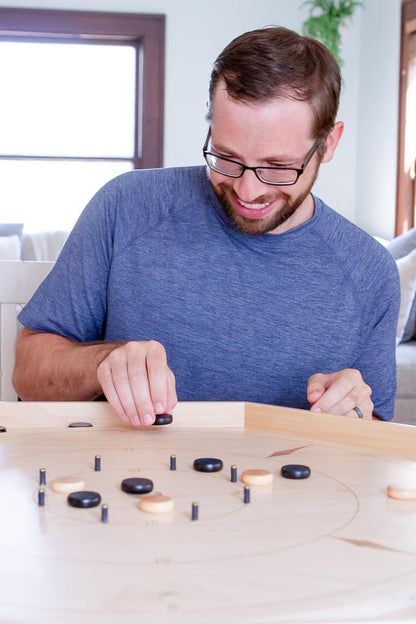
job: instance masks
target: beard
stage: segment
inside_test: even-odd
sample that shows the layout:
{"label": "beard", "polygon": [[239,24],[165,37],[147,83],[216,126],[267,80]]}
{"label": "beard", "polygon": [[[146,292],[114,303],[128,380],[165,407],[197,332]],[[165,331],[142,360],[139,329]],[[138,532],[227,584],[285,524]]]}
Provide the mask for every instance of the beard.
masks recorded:
{"label": "beard", "polygon": [[310,185],[297,196],[291,196],[281,190],[277,192],[261,195],[250,203],[264,204],[278,200],[281,207],[276,211],[264,218],[259,219],[253,218],[248,218],[241,215],[236,211],[233,205],[233,200],[238,200],[238,196],[229,184],[224,182],[212,187],[214,192],[220,203],[226,216],[232,221],[237,230],[244,234],[259,235],[271,232],[280,226],[292,217],[308,196],[315,181],[317,176],[317,170]]}

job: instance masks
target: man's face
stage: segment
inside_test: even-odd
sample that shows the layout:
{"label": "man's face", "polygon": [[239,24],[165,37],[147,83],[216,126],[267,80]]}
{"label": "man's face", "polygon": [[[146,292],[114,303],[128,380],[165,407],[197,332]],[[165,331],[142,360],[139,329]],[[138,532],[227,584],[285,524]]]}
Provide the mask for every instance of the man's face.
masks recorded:
{"label": "man's face", "polygon": [[[283,166],[300,168],[314,144],[314,139],[311,134],[312,120],[312,111],[307,103],[288,99],[274,100],[258,104],[239,103],[229,97],[224,85],[221,81],[217,87],[212,107],[211,143],[209,151],[249,166]],[[227,214],[241,232],[250,234],[279,233],[294,228],[313,217],[314,205],[310,192],[319,170],[319,159],[316,153],[305,170],[293,186],[272,186],[259,181],[253,171],[245,171],[241,178],[231,178],[209,169],[209,175],[214,191]]]}

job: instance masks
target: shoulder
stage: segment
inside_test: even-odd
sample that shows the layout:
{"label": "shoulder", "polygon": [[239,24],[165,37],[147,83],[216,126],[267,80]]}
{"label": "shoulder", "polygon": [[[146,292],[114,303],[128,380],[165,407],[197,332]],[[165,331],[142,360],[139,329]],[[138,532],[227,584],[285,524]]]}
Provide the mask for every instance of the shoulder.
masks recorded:
{"label": "shoulder", "polygon": [[143,202],[150,198],[154,201],[162,197],[167,204],[170,197],[174,197],[173,191],[186,193],[193,189],[203,186],[204,172],[204,167],[200,166],[190,167],[164,168],[135,170],[121,174],[103,185],[94,196],[92,200],[98,200],[102,203],[108,201],[114,204],[121,201],[125,204]]}
{"label": "shoulder", "polygon": [[167,200],[168,196],[164,193],[172,194],[172,191],[180,191],[186,193],[200,185],[204,172],[204,167],[197,166],[193,167],[178,167],[140,170],[136,170],[125,173],[115,178],[103,187],[104,192],[115,193],[127,200],[131,199],[136,200],[141,197],[146,197],[148,193],[151,193],[153,198],[161,196]]}
{"label": "shoulder", "polygon": [[180,167],[143,170],[136,170],[122,174],[111,180],[98,190],[84,210],[75,229],[83,231],[89,230],[101,239],[104,231],[109,235],[116,249],[120,246],[124,246],[128,240],[141,235],[154,228],[168,215],[184,204],[185,198],[199,196],[203,192],[205,175],[204,167]]}
{"label": "shoulder", "polygon": [[[397,323],[397,315],[400,303],[400,284],[398,270],[396,263],[389,251],[373,237],[356,225],[321,202],[319,223],[317,229],[317,240],[322,251],[320,260],[330,263],[330,270],[337,280],[342,280],[348,283],[358,302],[361,309],[367,313],[375,322],[385,314],[389,314]],[[343,297],[340,289],[339,296]]]}
{"label": "shoulder", "polygon": [[316,197],[316,201],[320,202],[321,211],[319,228],[322,243],[330,248],[331,252],[352,276],[357,279],[366,277],[380,281],[380,277],[390,276],[395,281],[397,277],[397,266],[390,252],[371,235],[329,207]]}

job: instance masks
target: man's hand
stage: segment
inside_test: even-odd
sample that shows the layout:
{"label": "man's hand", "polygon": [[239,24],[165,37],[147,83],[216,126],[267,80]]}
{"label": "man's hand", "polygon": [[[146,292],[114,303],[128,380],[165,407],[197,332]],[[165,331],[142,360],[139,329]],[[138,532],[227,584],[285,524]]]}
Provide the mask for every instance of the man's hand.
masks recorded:
{"label": "man's hand", "polygon": [[352,418],[357,418],[358,416],[354,409],[359,407],[364,419],[372,420],[374,406],[371,400],[371,389],[363,380],[360,372],[355,369],[342,369],[344,370],[329,374],[318,373],[310,377],[308,381],[307,392],[307,398],[311,405],[311,411],[316,412],[321,412],[346,416]]}
{"label": "man's hand", "polygon": [[174,375],[168,366],[165,349],[158,341],[136,341],[128,342],[116,348],[104,358],[97,368],[97,378],[107,399],[119,417],[126,422],[130,421],[136,425],[151,425],[155,419],[155,414],[171,411],[177,402]]}

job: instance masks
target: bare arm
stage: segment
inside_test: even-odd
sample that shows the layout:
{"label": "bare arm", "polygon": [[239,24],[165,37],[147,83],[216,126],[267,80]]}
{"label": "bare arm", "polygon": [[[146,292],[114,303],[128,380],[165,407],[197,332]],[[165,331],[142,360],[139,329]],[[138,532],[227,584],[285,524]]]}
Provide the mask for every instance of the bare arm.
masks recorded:
{"label": "bare arm", "polygon": [[76,343],[66,338],[53,334],[37,332],[24,328],[18,339],[16,347],[16,362],[13,377],[13,383],[16,391],[22,400],[47,401],[77,401],[94,399],[103,392],[97,379],[97,367],[110,351],[119,345],[102,343],[90,344]]}
{"label": "bare arm", "polygon": [[22,400],[41,401],[70,401],[91,400],[104,393],[120,418],[138,425],[152,423],[156,413],[171,410],[177,402],[174,377],[167,364],[166,354],[162,345],[154,341],[138,341],[123,343],[78,343],[57,335],[37,332],[24,328],[19,337],[16,348],[16,363],[13,378],[14,387]]}

